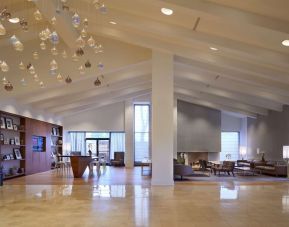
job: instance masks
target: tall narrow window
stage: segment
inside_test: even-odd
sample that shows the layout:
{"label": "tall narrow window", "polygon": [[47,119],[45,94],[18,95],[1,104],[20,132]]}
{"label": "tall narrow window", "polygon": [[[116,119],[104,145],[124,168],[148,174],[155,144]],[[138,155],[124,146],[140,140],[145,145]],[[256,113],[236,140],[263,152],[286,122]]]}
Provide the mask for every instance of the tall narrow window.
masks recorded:
{"label": "tall narrow window", "polygon": [[149,118],[150,120],[149,113],[149,105],[135,105],[134,111],[135,115],[134,135],[135,147],[135,163],[137,163],[141,162],[144,158],[148,158],[149,156]]}
{"label": "tall narrow window", "polygon": [[229,160],[238,160],[239,158],[239,132],[222,132],[221,135],[221,146],[220,161]]}

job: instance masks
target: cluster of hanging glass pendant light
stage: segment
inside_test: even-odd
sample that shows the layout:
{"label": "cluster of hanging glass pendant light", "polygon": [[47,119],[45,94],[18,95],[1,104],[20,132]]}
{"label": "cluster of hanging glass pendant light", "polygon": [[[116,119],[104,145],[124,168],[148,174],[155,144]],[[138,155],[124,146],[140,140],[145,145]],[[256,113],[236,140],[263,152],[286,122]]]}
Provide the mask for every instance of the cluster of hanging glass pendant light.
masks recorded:
{"label": "cluster of hanging glass pendant light", "polygon": [[[95,40],[92,36],[88,36],[87,30],[89,23],[87,18],[81,19],[77,12],[74,12],[71,17],[72,21],[72,26],[77,29],[79,29],[80,36],[76,40],[76,50],[71,59],[76,63],[84,54],[84,49],[86,46],[93,49],[95,53],[103,53],[103,48],[101,44],[97,44]],[[52,31],[47,27],[39,32],[39,36],[40,40],[39,47],[43,51],[47,49],[47,41],[51,41],[52,47],[50,50],[52,56],[55,56],[59,54],[58,50],[56,46],[59,43],[60,39],[56,31]],[[19,23],[23,31],[28,31],[28,22],[24,18],[12,17],[6,8],[0,12],[0,35],[6,35],[7,32],[2,21],[6,20],[12,23]],[[18,66],[21,71],[27,70],[33,77],[33,81],[38,82],[42,89],[44,86],[44,82],[40,80],[34,66],[30,63],[26,65],[21,61]],[[68,75],[65,79],[58,71],[58,63],[53,59],[50,63],[49,71],[51,75],[57,75],[56,78],[59,82],[63,81],[68,84],[72,83],[72,80]],[[14,35],[10,37],[10,42],[16,51],[24,51],[24,46],[20,40]],[[106,13],[107,10],[104,4],[99,0],[94,0],[92,5],[102,13]],[[89,60],[86,60],[83,65],[78,66],[78,70],[81,75],[85,74],[86,69],[90,69],[92,65]],[[66,5],[67,0],[60,0],[61,3],[55,11],[59,14],[63,10],[69,11],[69,6]],[[6,91],[13,91],[13,85],[3,76],[2,82]],[[38,8],[33,12],[33,16],[36,21],[43,21],[43,16]],[[9,72],[9,65],[4,61],[0,61],[0,68],[2,72]],[[39,59],[39,52],[36,50],[32,52],[32,57],[35,61]],[[51,25],[55,25],[57,22],[57,17],[53,16],[50,20]],[[60,54],[65,60],[68,55],[64,49]],[[20,82],[23,87],[27,85],[25,78],[23,77]],[[100,62],[97,66],[98,69],[103,69],[104,65]],[[99,86],[101,82],[98,77],[94,85]]]}

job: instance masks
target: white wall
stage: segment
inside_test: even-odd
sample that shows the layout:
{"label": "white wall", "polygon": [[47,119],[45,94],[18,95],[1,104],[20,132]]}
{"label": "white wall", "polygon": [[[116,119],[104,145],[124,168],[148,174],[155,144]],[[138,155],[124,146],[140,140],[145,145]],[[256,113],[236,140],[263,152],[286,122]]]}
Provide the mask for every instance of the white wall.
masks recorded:
{"label": "white wall", "polygon": [[1,100],[0,103],[0,110],[1,110],[6,112],[15,114],[34,119],[47,122],[54,124],[57,124],[62,125],[62,121],[61,117],[51,114],[46,111],[39,110],[27,105],[23,105],[18,103],[18,102],[11,98],[12,99],[6,99],[5,101]]}
{"label": "white wall", "polygon": [[81,112],[75,115],[68,116],[63,118],[63,126],[66,131],[125,131],[124,122],[124,118],[125,102],[120,102],[95,109]]}

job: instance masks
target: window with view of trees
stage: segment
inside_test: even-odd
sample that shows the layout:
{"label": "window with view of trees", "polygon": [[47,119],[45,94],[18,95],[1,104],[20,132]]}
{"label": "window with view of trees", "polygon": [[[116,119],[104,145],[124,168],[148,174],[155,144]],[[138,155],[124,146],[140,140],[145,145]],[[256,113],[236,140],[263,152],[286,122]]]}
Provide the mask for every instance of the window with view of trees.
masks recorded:
{"label": "window with view of trees", "polygon": [[135,161],[136,163],[141,162],[144,158],[148,158],[149,156],[149,133],[150,129],[149,125],[150,119],[150,109],[149,105],[135,105],[134,108],[134,138],[135,144],[134,148],[135,152]]}

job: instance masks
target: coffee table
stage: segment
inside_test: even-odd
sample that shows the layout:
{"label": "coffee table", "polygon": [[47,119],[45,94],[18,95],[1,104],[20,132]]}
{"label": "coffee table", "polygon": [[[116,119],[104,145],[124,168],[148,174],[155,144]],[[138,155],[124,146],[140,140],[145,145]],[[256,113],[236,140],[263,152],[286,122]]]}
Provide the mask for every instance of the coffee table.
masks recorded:
{"label": "coffee table", "polygon": [[243,176],[247,175],[251,175],[254,176],[255,174],[255,170],[249,167],[243,166],[236,166],[235,168],[240,174],[241,172]]}

